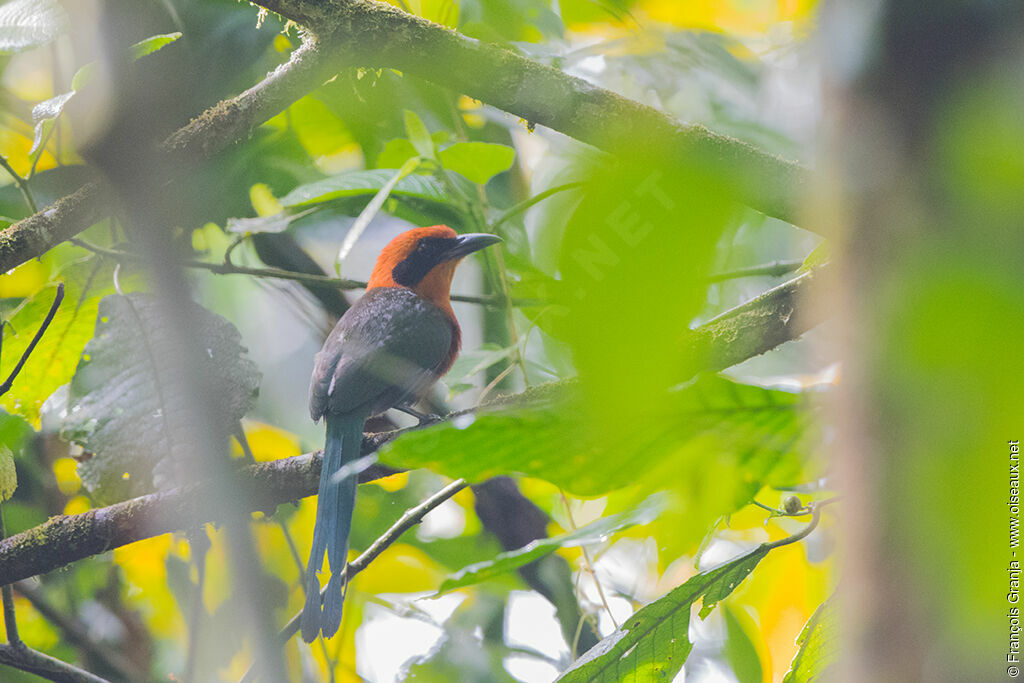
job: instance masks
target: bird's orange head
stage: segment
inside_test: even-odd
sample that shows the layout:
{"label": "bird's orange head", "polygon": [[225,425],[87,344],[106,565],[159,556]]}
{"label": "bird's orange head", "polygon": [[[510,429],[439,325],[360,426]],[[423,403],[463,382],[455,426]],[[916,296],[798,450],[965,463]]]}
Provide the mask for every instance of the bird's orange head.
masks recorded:
{"label": "bird's orange head", "polygon": [[406,287],[452,314],[449,298],[451,284],[456,266],[468,254],[500,241],[499,237],[490,234],[476,233],[460,235],[448,226],[440,225],[411,229],[399,235],[386,245],[379,255],[367,286],[367,290],[379,287]]}

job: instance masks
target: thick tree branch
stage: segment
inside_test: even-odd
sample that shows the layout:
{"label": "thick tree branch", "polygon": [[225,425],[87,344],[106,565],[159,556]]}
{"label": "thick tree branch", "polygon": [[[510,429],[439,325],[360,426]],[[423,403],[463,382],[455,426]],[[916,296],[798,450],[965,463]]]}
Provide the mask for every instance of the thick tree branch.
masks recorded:
{"label": "thick tree branch", "polygon": [[822,321],[824,312],[813,307],[797,305],[806,297],[814,282],[824,276],[822,267],[800,275],[766,292],[752,300],[728,310],[695,329],[685,351],[686,357],[694,359],[693,371],[720,371],[773,349],[785,342],[796,339]]}
{"label": "thick tree branch", "polygon": [[[0,541],[0,585],[48,572],[86,557],[150,537],[220,520],[210,518],[209,497],[223,494],[206,485],[196,485],[143,496],[77,515],[54,517],[42,525]],[[808,272],[696,328],[687,353],[704,360],[691,370],[717,371],[767,351],[804,333],[821,320],[796,312],[796,300],[805,297],[812,282],[821,276],[819,271]],[[277,505],[316,494],[322,460],[318,453],[247,466],[240,469],[235,494],[252,511],[273,511]],[[550,400],[552,393],[551,385],[541,385],[521,395],[494,399],[489,405]],[[370,454],[405,430],[365,435],[362,452]],[[360,481],[370,481],[395,471],[376,465],[360,475]]]}
{"label": "thick tree branch", "polygon": [[[469,39],[453,31],[373,0],[337,0],[313,3],[306,0],[263,0],[259,4],[307,27],[311,33],[288,61],[251,89],[212,108],[169,137],[163,146],[170,160],[197,160],[206,158],[245,138],[253,129],[326,80],[341,64],[391,67],[463,93],[536,124],[544,125],[603,150],[635,160],[683,161],[704,166],[709,172],[725,179],[745,203],[769,215],[794,222],[796,205],[807,177],[805,169],[738,140],[715,133],[699,125],[683,125],[663,113],[496,46]],[[84,230],[103,216],[104,206],[99,185],[92,184],[0,232],[0,273],[14,268]]]}
{"label": "thick tree branch", "polygon": [[[309,37],[292,54],[290,59],[256,85],[235,97],[219,103],[171,135],[162,145],[169,161],[189,162],[205,159],[246,138],[254,129],[327,80],[338,67],[331,65],[314,38]],[[58,244],[75,236],[106,215],[107,197],[99,183],[92,182],[48,207],[0,231],[0,272],[4,272],[41,255]]]}
{"label": "thick tree branch", "polygon": [[32,673],[42,678],[59,683],[110,683],[107,680],[23,645],[19,647],[6,644],[0,644],[0,663],[20,670]]}
{"label": "thick tree branch", "polygon": [[632,160],[698,164],[729,182],[742,201],[762,212],[794,223],[797,203],[807,178],[806,169],[736,139],[715,133],[700,125],[684,125],[661,112],[497,46],[477,41],[381,2],[370,0],[260,0],[256,3],[308,28],[323,41],[325,49],[345,52],[348,64],[394,68],[464,94],[521,117],[531,124],[541,124],[606,151]]}

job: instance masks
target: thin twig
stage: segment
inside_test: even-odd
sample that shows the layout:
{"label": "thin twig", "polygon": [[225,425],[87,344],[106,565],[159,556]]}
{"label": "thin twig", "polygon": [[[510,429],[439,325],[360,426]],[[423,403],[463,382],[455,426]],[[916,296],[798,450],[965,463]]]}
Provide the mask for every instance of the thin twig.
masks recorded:
{"label": "thin twig", "polygon": [[[184,260],[177,262],[180,266],[208,271],[217,274],[235,274],[294,281],[303,284],[317,286],[327,286],[345,290],[363,289],[368,285],[365,281],[337,278],[270,267],[257,268],[234,265],[233,263],[213,263],[195,260]],[[141,255],[131,252],[101,247],[77,238],[68,240],[75,245],[97,254],[119,260],[139,261],[143,259]],[[454,294],[450,296],[451,301],[477,304],[494,307],[501,307],[504,300],[500,297],[486,297]],[[513,305],[529,307],[541,305],[545,302],[529,299],[511,299]]]}
{"label": "thin twig", "polygon": [[19,581],[14,584],[15,591],[23,597],[48,621],[59,629],[64,639],[84,651],[99,664],[117,673],[120,678],[126,681],[137,681],[146,679],[147,674],[119,653],[93,637],[90,632],[90,628],[80,620],[57,609],[45,596],[42,590],[27,581]]}
{"label": "thin twig", "polygon": [[24,671],[28,672],[57,683],[111,683],[108,680],[45,654],[24,646],[16,647],[6,644],[0,644],[0,663]]}
{"label": "thin twig", "polygon": [[716,283],[733,279],[763,276],[769,276],[778,277],[797,270],[803,265],[803,260],[778,260],[769,263],[735,269],[710,275],[705,279],[709,283]]}
{"label": "thin twig", "polygon": [[38,213],[38,208],[30,189],[25,179],[20,176],[10,164],[6,158],[0,155],[0,167],[3,167],[11,176],[22,195],[32,214]]}
{"label": "thin twig", "polygon": [[762,544],[765,549],[770,550],[801,541],[805,538],[817,527],[820,521],[821,509],[812,503],[809,507],[809,511],[812,516],[810,523],[802,530],[788,537],[770,543]]}
{"label": "thin twig", "polygon": [[[591,558],[589,552],[585,546],[581,546],[582,553],[586,566],[593,579],[601,601],[606,611],[616,630],[620,627],[613,614]],[[559,492],[566,511],[568,521],[573,531],[578,530],[573,518],[569,501],[564,492],[559,488]]]}
{"label": "thin twig", "polygon": [[553,187],[543,191],[516,204],[507,210],[496,219],[492,224],[492,229],[497,230],[497,228],[507,221],[519,214],[524,212],[534,205],[555,194],[584,186],[584,182],[573,182]]}
{"label": "thin twig", "polygon": [[[0,396],[8,392],[12,385],[14,380],[21,371],[29,356],[33,351],[40,340],[43,334],[51,323],[64,297],[64,283],[59,283],[54,301],[46,317],[29,344],[26,348],[18,362],[10,374],[0,387]],[[2,334],[2,329],[0,329],[0,334]]]}
{"label": "thin twig", "polygon": [[[406,531],[421,521],[425,515],[469,485],[463,478],[452,482],[418,505],[405,511],[401,517],[360,555],[341,571],[341,576],[346,582],[363,570]],[[279,645],[282,645],[298,632],[301,613],[296,613],[284,626],[278,636]],[[255,672],[252,667],[243,677],[240,683],[255,681]],[[321,599],[326,592],[327,585],[321,591]]]}

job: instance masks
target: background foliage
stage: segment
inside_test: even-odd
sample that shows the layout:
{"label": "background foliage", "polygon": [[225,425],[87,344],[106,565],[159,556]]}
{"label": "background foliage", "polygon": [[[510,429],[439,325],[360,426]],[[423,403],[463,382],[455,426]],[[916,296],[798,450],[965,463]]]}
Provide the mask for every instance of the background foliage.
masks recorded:
{"label": "background foliage", "polygon": [[[11,0],[0,6],[0,229],[101,178],[121,192],[120,210],[0,278],[1,378],[6,378],[45,319],[61,281],[66,297],[11,389],[0,398],[0,493],[6,534],[151,492],[220,476],[203,458],[230,465],[286,460],[318,449],[322,437],[304,408],[312,357],[386,242],[404,228],[438,223],[502,235],[504,245],[463,266],[452,288],[465,335],[462,356],[429,400],[432,412],[476,410],[391,440],[375,457],[403,471],[359,487],[350,561],[450,478],[472,482],[377,557],[351,582],[342,629],[327,642],[283,646],[290,680],[667,680],[810,681],[835,674],[838,637],[834,548],[838,505],[819,507],[838,486],[831,454],[847,422],[825,409],[844,406],[836,329],[828,326],[718,374],[692,353],[693,328],[807,270],[829,268],[833,251],[856,254],[825,189],[805,212],[821,237],[747,207],[728,172],[693,157],[619,158],[452,90],[395,69],[344,66],[219,155],[181,168],[150,149],[201,112],[257,83],[289,58],[306,37],[301,27],[247,4],[224,0],[180,0],[140,5]],[[838,25],[815,14],[815,2],[666,2],[657,0],[394,0],[393,6],[521,55],[771,154],[809,166],[822,156],[821,61],[810,42]],[[243,612],[247,599],[278,628],[302,605],[302,560],[310,544],[316,500],[311,497],[255,512],[249,521],[259,573],[245,576],[231,525],[186,525],[16,584],[13,599],[21,638],[29,647],[113,680],[239,680],[262,649]],[[876,370],[897,378],[883,396],[888,411],[916,429],[896,440],[908,449],[923,449],[927,432],[961,420],[936,398],[967,384],[973,437],[960,435],[964,448],[1009,426],[984,412],[995,387],[1011,403],[1006,379],[968,362],[949,370],[944,335],[957,290],[989,289],[956,315],[963,345],[984,347],[986,334],[1020,300],[1010,277],[977,279],[969,258],[948,274],[948,260],[923,253],[907,265],[925,285],[910,316],[881,306],[888,349],[908,347],[912,362],[868,344]],[[986,93],[965,92],[940,120],[938,184],[958,190],[965,221],[994,206],[1007,226],[1018,216],[1020,157],[994,150],[1020,128]],[[946,506],[939,524],[921,520],[929,495],[954,500],[958,469],[946,460],[931,479],[914,458],[893,478],[897,508],[912,570],[931,577],[921,553],[939,553],[941,529],[966,524]],[[174,290],[151,259],[184,268],[191,297],[184,330],[161,312]],[[178,355],[183,334],[201,350],[192,365],[212,389],[200,393]],[[963,603],[983,601],[978,571],[950,587]],[[905,282],[896,274],[873,301],[899,302]],[[202,405],[216,407],[203,432],[190,421]],[[391,415],[369,426],[380,432],[409,422]],[[814,304],[836,313],[843,295],[831,293]],[[228,487],[219,495],[230,505],[246,496]],[[985,557],[991,537],[979,534],[974,552]],[[974,623],[952,605],[948,623]],[[5,668],[4,680],[29,680],[29,674]],[[938,390],[922,390],[934,370],[942,380]],[[874,54],[866,40],[854,61]],[[453,64],[460,77],[475,65]]]}

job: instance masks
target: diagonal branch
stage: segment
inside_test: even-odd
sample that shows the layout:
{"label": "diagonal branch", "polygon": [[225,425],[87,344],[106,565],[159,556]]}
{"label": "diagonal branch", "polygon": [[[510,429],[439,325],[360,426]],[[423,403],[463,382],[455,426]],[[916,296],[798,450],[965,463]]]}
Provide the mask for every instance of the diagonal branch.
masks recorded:
{"label": "diagonal branch", "polygon": [[[289,59],[259,83],[233,98],[219,103],[167,138],[162,145],[168,161],[190,162],[207,158],[246,138],[254,129],[327,80],[337,70],[313,37],[307,37],[301,46],[294,51]],[[75,236],[105,216],[109,199],[100,183],[91,182],[50,206],[0,231],[0,272],[4,272],[41,255],[58,244]]]}
{"label": "diagonal branch", "polygon": [[[220,494],[209,485],[200,484],[143,496],[76,515],[54,517],[42,525],[0,541],[0,585],[48,572],[78,560],[147,538],[218,520],[211,515],[210,497]],[[696,370],[718,370],[765,352],[800,335],[822,319],[795,310],[796,300],[805,300],[812,283],[821,277],[820,270],[807,273],[696,328],[688,353],[701,352],[705,362]],[[237,474],[237,494],[250,510],[273,511],[277,505],[316,494],[322,461],[319,452],[242,467]],[[490,405],[551,400],[553,388],[543,384],[516,396],[495,399]],[[407,429],[365,435],[362,450],[365,455],[375,451]],[[394,472],[385,467],[375,466],[360,474],[360,481],[369,481]]]}
{"label": "diagonal branch", "polygon": [[[531,125],[544,125],[603,150],[632,159],[696,164],[725,179],[744,202],[766,214],[794,222],[796,204],[808,177],[804,168],[730,137],[715,133],[700,125],[683,125],[665,114],[500,47],[476,41],[391,6],[370,0],[338,0],[319,2],[304,0],[262,0],[259,4],[301,24],[311,32],[287,62],[246,92],[216,105],[170,136],[163,145],[169,160],[202,160],[245,138],[256,127],[329,78],[342,64],[393,68],[465,94],[523,118]],[[105,214],[101,186],[93,183],[0,232],[0,273],[12,269],[82,231]]]}
{"label": "diagonal branch", "polygon": [[525,119],[530,125],[541,124],[603,150],[632,160],[695,164],[726,180],[742,201],[763,213],[792,222],[796,220],[796,205],[807,179],[806,169],[736,139],[713,132],[700,125],[683,125],[664,113],[497,46],[468,38],[449,29],[375,0],[255,0],[258,4],[306,27],[322,40],[326,49],[343,51],[351,65],[393,68],[469,96]]}

